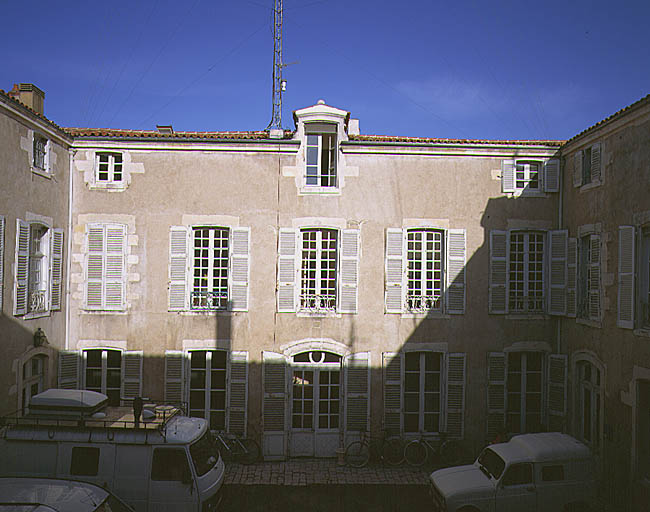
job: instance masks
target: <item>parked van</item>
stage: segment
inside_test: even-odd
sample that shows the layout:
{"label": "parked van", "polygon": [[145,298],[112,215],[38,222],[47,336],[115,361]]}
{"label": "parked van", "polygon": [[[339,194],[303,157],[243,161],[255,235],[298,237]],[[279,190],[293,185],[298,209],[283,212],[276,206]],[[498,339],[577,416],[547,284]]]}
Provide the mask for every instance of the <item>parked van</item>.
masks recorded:
{"label": "parked van", "polygon": [[139,512],[177,511],[188,512],[205,512],[217,510],[220,500],[225,467],[211,436],[205,419],[181,416],[179,408],[169,406],[145,407],[143,411],[143,421],[137,423],[131,407],[107,407],[108,396],[93,391],[51,389],[30,398],[29,415],[23,417],[5,418],[0,433],[0,476],[40,476],[82,480],[104,487],[114,493]]}
{"label": "parked van", "polygon": [[586,511],[592,505],[596,495],[595,462],[587,446],[568,435],[556,432],[518,435],[505,443],[494,444],[486,447],[472,465],[445,468],[434,472],[430,475],[430,491],[434,512],[543,512],[548,511],[569,512]]}
{"label": "parked van", "polygon": [[110,492],[95,485],[83,482],[67,480],[44,478],[0,478],[0,512],[133,512],[133,509],[125,504]]}

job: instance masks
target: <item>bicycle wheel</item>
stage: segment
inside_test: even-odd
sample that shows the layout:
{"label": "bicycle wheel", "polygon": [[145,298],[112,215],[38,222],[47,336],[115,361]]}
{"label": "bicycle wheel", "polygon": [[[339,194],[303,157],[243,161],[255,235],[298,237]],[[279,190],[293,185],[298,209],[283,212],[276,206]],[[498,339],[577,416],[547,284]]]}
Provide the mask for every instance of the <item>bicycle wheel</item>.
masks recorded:
{"label": "bicycle wheel", "polygon": [[345,464],[351,467],[360,468],[367,465],[370,457],[369,445],[367,443],[359,441],[354,441],[348,445],[345,451]]}
{"label": "bicycle wheel", "polygon": [[260,447],[256,440],[249,438],[244,438],[240,440],[242,447],[242,453],[238,456],[241,463],[246,465],[254,463],[260,459],[261,451]]}
{"label": "bicycle wheel", "polygon": [[439,452],[440,460],[444,465],[449,466],[457,465],[459,463],[461,456],[461,449],[460,445],[457,441],[453,440],[446,440],[440,445]]}
{"label": "bicycle wheel", "polygon": [[404,456],[406,461],[409,465],[418,467],[423,465],[426,461],[428,457],[428,450],[426,445],[419,440],[418,439],[408,442],[404,449]]}
{"label": "bicycle wheel", "polygon": [[404,446],[402,440],[398,438],[391,438],[384,441],[382,452],[383,460],[389,465],[394,466],[398,466],[404,462]]}

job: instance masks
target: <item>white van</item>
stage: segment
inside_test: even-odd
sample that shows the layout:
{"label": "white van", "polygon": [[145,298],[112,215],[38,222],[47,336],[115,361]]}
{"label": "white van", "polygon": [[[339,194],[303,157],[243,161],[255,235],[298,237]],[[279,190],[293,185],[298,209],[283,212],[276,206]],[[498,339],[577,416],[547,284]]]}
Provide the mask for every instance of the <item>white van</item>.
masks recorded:
{"label": "white van", "polygon": [[562,433],[548,433],[515,435],[509,442],[487,446],[472,465],[445,468],[434,472],[430,475],[430,491],[434,512],[543,512],[547,511],[570,512],[587,511],[592,504],[596,495],[595,462],[587,446],[570,436]]}
{"label": "white van", "polygon": [[95,485],[84,482],[45,478],[0,478],[0,512],[130,512],[134,510],[125,504],[110,492]]}
{"label": "white van", "polygon": [[205,512],[217,510],[220,500],[225,467],[211,436],[205,419],[181,416],[179,409],[170,406],[146,407],[143,416],[150,419],[136,425],[132,409],[125,407],[106,407],[108,398],[103,394],[85,390],[50,389],[31,398],[29,414],[23,417],[4,418],[4,425],[0,430],[0,476],[40,476],[81,480],[105,487],[140,512],[169,511],[190,512]]}

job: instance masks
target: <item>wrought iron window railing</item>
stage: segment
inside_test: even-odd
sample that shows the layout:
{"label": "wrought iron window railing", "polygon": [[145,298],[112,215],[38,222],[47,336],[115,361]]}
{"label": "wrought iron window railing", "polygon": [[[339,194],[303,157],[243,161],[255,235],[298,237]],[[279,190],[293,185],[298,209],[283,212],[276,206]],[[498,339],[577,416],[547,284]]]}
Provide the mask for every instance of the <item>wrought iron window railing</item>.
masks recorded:
{"label": "wrought iron window railing", "polygon": [[336,295],[301,294],[300,299],[300,307],[301,311],[306,312],[321,313],[335,311],[336,309]]}
{"label": "wrought iron window railing", "polygon": [[47,311],[47,299],[45,291],[39,290],[35,290],[30,292],[29,297],[30,308],[30,312],[43,312]]}
{"label": "wrought iron window railing", "polygon": [[510,296],[509,305],[509,312],[514,313],[545,313],[545,299],[543,294],[535,294],[537,295],[521,296]]}
{"label": "wrought iron window railing", "polygon": [[441,295],[407,295],[405,307],[406,311],[413,313],[426,313],[432,311],[436,311],[441,309]]}
{"label": "wrought iron window railing", "polygon": [[217,292],[191,291],[190,306],[192,310],[203,310],[207,311],[226,310],[228,307],[228,296],[227,292]]}

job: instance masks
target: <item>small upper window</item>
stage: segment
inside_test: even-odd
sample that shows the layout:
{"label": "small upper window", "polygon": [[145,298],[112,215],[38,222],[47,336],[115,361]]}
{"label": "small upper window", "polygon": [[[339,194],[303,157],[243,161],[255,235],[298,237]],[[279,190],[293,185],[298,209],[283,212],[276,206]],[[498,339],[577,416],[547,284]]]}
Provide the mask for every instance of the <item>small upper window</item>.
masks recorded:
{"label": "small upper window", "polygon": [[119,153],[98,153],[96,157],[97,158],[96,175],[96,179],[98,183],[122,183],[123,179],[123,168],[122,155]]}
{"label": "small upper window", "polygon": [[33,145],[33,168],[43,171],[47,171],[47,152],[48,140],[40,135],[34,134]]}
{"label": "small upper window", "polygon": [[541,174],[542,164],[540,161],[516,160],[515,181],[515,186],[517,190],[535,191],[537,192],[541,191]]}
{"label": "small upper window", "polygon": [[573,184],[576,187],[592,184],[596,185],[602,183],[602,169],[601,165],[602,159],[601,151],[602,151],[601,143],[596,143],[574,153],[574,167]]}
{"label": "small upper window", "polygon": [[336,125],[328,123],[312,123],[305,125],[306,137],[306,161],[305,184],[308,187],[338,187],[337,172],[337,144]]}

